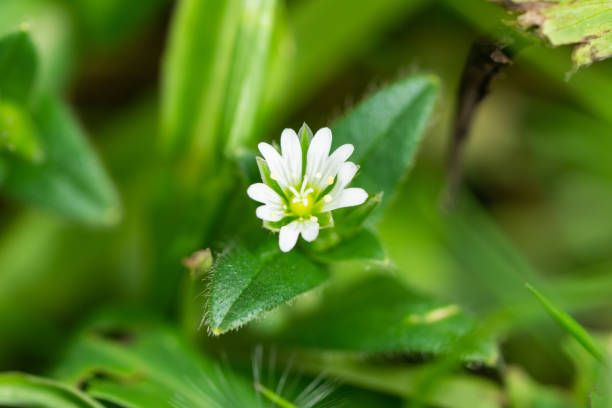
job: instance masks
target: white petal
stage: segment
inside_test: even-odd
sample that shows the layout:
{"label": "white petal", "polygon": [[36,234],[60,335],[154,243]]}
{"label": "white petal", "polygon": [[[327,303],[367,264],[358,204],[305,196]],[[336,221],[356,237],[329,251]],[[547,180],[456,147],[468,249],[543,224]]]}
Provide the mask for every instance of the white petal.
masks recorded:
{"label": "white petal", "polygon": [[347,186],[352,180],[356,174],[359,168],[357,165],[351,162],[344,162],[340,167],[338,171],[337,179],[337,184],[343,188]]}
{"label": "white petal", "polygon": [[[320,128],[315,134],[312,140],[311,140],[307,154],[307,161],[306,174],[309,175],[309,180],[312,181],[320,178],[320,172],[322,173],[324,164],[328,157],[332,141],[332,131],[328,128]],[[319,177],[317,178],[317,173]]]}
{"label": "white petal", "polygon": [[285,163],[285,167],[289,172],[288,176],[291,183],[293,186],[300,184],[302,176],[302,151],[299,139],[295,131],[291,129],[284,129],[281,136],[281,148],[283,159]]}
{"label": "white petal", "polygon": [[288,252],[293,249],[297,241],[300,230],[300,226],[298,221],[294,221],[289,224],[281,227],[279,235],[279,246],[282,252]]}
{"label": "white petal", "polygon": [[341,167],[355,150],[352,144],[346,144],[341,146],[337,149],[326,159],[324,164],[320,170],[321,177],[318,180],[317,187],[321,190],[327,187],[332,182],[334,182],[338,172]]}
{"label": "white petal", "polygon": [[247,195],[252,199],[261,203],[275,206],[279,206],[283,203],[282,199],[272,188],[267,185],[263,183],[256,183],[249,186],[247,190]]}
{"label": "white petal", "polygon": [[274,147],[267,143],[258,143],[258,147],[262,155],[269,167],[271,173],[271,177],[277,181],[281,187],[281,188],[285,189],[289,184],[288,172],[286,168],[283,160],[280,154]]}
{"label": "white petal", "polygon": [[301,227],[301,234],[304,239],[309,242],[313,241],[317,238],[319,231],[319,227],[318,220],[309,220],[307,221],[303,221]]}
{"label": "white petal", "polygon": [[268,205],[259,206],[256,210],[256,216],[262,220],[267,221],[274,222],[279,221],[283,218],[285,214],[281,207]]}
{"label": "white petal", "polygon": [[323,206],[323,211],[325,212],[334,210],[340,208],[349,207],[358,205],[362,204],[366,201],[368,196],[366,192],[361,188],[349,188],[341,191],[335,196],[330,194],[331,196],[331,201]]}

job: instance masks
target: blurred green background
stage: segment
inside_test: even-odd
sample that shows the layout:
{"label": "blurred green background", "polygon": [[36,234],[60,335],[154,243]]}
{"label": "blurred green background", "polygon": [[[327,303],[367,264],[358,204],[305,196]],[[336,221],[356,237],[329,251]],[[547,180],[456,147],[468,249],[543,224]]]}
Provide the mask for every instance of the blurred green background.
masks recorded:
{"label": "blurred green background", "polygon": [[[447,211],[441,208],[446,176],[446,158],[460,77],[471,45],[482,36],[498,39],[513,31],[512,16],[496,4],[475,0],[337,0],[291,0],[281,12],[286,29],[293,33],[293,40],[285,45],[292,57],[279,75],[289,75],[289,81],[264,84],[271,113],[250,140],[275,139],[284,127],[298,128],[304,120],[314,129],[327,125],[357,102],[390,81],[415,72],[433,73],[441,78],[441,93],[415,166],[381,222],[380,233],[396,275],[410,286],[448,301],[456,302],[482,318],[502,309],[510,318],[504,321],[500,345],[510,384],[552,387],[550,393],[580,400],[577,384],[586,371],[566,352],[567,336],[534,301],[523,285],[527,280],[535,284],[612,348],[612,61],[604,61],[571,74],[570,48],[554,49],[537,40],[517,52],[514,63],[493,80],[489,97],[478,107],[465,154],[465,175],[461,193],[465,205]],[[128,2],[117,0],[3,0],[0,4],[0,34],[26,21],[42,60],[40,86],[52,88],[67,99],[119,191],[123,215],[120,224],[106,227],[87,226],[40,208],[2,197],[0,206],[0,369],[45,373],[57,363],[76,330],[94,314],[109,307],[164,303],[168,300],[156,298],[156,255],[165,245],[152,239],[156,232],[150,221],[156,202],[155,189],[161,179],[156,159],[160,154],[160,75],[174,3],[162,0]],[[337,271],[349,281],[359,265]],[[226,339],[229,349],[236,333]],[[265,329],[266,320],[255,323]]]}

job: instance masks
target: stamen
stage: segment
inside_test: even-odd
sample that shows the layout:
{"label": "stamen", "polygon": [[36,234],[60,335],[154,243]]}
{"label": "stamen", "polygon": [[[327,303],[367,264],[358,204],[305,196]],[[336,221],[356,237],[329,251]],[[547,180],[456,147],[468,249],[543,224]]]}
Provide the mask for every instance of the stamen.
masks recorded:
{"label": "stamen", "polygon": [[323,175],[319,172],[318,171],[315,175],[315,178],[320,179],[322,176]]}
{"label": "stamen", "polygon": [[324,196],[323,199],[325,203],[330,203],[332,200],[332,198],[330,194],[328,194]]}
{"label": "stamen", "polygon": [[332,185],[334,182],[334,177],[330,176],[327,181],[328,183],[328,185]]}

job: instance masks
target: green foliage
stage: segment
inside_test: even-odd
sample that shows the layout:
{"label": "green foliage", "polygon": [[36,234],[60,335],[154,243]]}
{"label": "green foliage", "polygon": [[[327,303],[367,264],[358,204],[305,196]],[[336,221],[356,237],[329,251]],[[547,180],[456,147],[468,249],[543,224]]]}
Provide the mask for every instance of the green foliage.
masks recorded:
{"label": "green foliage", "polygon": [[92,43],[97,46],[116,46],[131,35],[137,34],[144,24],[149,22],[162,8],[168,4],[168,0],[152,0],[132,2],[125,2],[121,0],[61,0],[73,8],[78,18],[78,23],[84,34],[79,40],[89,47]]}
{"label": "green foliage", "polygon": [[0,405],[4,406],[21,407],[34,407],[79,408],[102,408],[103,406],[75,388],[69,387],[61,383],[52,380],[19,373],[5,373],[0,375]]}
{"label": "green foliage", "polygon": [[[223,407],[236,406],[253,407],[258,406],[258,399],[250,383],[224,367],[203,356],[170,328],[147,323],[134,327],[104,323],[94,330],[84,333],[69,350],[65,359],[56,370],[55,376],[72,384],[86,384],[87,393],[96,399],[128,407],[154,406],[159,407]],[[105,373],[101,377],[96,373]]]}
{"label": "green foliage", "polygon": [[362,167],[355,183],[363,187],[371,193],[383,192],[383,205],[389,200],[407,169],[412,163],[424,132],[426,123],[433,108],[438,86],[437,78],[430,76],[417,76],[405,79],[380,90],[358,106],[333,126],[335,144],[353,143],[356,149],[351,159]]}
{"label": "green foliage", "polygon": [[251,138],[262,94],[266,68],[278,11],[277,2],[273,0],[260,0],[256,1],[234,0],[221,2],[210,0],[184,0],[179,3],[174,19],[164,66],[162,105],[162,118],[163,138],[166,149],[183,158],[192,168],[187,170],[206,174],[219,164],[221,153],[233,153]]}
{"label": "green foliage", "polygon": [[[477,0],[426,2],[422,0],[227,0],[199,0],[127,2],[119,0],[1,0],[0,5],[0,194],[91,224],[114,226],[101,231],[2,201],[0,220],[0,366],[39,373],[49,368],[58,381],[22,374],[0,374],[0,405],[94,407],[371,407],[430,406],[453,408],[514,406],[603,407],[610,406],[609,332],[596,336],[598,343],[560,308],[578,314],[603,331],[609,331],[611,205],[608,131],[612,116],[610,65],[596,64],[567,78],[569,49],[548,47],[509,24],[503,6]],[[246,183],[271,174],[249,151],[258,139],[277,140],[280,129],[304,122],[334,128],[334,144],[352,143],[360,169],[354,185],[366,188],[371,198],[362,206],[334,211],[316,240],[283,255],[261,224],[245,194]],[[481,35],[506,43],[515,63],[491,84],[490,97],[478,109],[465,157],[465,190],[450,213],[439,211],[439,196],[444,187],[443,145],[452,125],[453,99],[468,48]],[[608,10],[597,11],[605,2],[515,0],[527,11],[521,21],[539,27],[552,44],[578,43],[575,60],[579,66],[609,54]],[[152,323],[121,312],[123,323],[100,323],[82,333],[71,347],[63,342],[92,309],[118,303],[142,307]],[[171,21],[160,86],[144,65],[123,73],[125,54],[136,50],[147,64],[159,55],[168,17]],[[546,309],[579,343],[568,353],[564,332],[539,325]],[[371,95],[334,123],[343,102],[363,93]],[[526,280],[558,301],[558,307],[534,290],[544,309],[523,288]],[[103,167],[108,167],[117,181],[125,216],[119,224],[120,199]],[[76,118],[91,128],[97,148],[91,148]],[[261,343],[272,351],[266,362],[250,351]],[[419,151],[419,166],[406,184],[401,182]],[[187,274],[180,261],[199,249],[198,255]],[[435,104],[437,121],[420,149]],[[220,351],[240,372],[216,361]],[[304,147],[312,132],[304,125],[300,131]],[[146,102],[134,116],[132,98]],[[371,92],[373,82],[390,84]],[[162,135],[161,156],[154,139]],[[74,115],[65,99],[77,106]]]}
{"label": "green foliage", "polygon": [[[441,302],[407,289],[398,281],[389,276],[380,275],[363,280],[338,291],[328,293],[324,300],[320,309],[294,322],[283,336],[290,344],[312,348],[375,353],[398,353],[429,356],[447,353],[453,350],[458,340],[469,333],[475,326],[474,321],[462,311],[458,305]],[[497,358],[497,353],[493,344],[483,339],[475,350],[466,350],[465,358],[494,364]]]}
{"label": "green foliage", "polygon": [[584,2],[558,0],[546,2],[535,0],[511,0],[523,12],[518,21],[526,27],[537,26],[541,34],[554,46],[577,44],[574,50],[572,58],[574,63],[578,68],[612,56],[612,2],[608,0],[599,0]]}
{"label": "green foliage", "polygon": [[38,136],[29,114],[18,105],[8,102],[4,102],[0,100],[0,151],[6,151],[20,157],[29,162],[40,162],[43,158],[43,153],[40,145],[38,141]]}
{"label": "green foliage", "polygon": [[[334,263],[348,261],[383,261],[386,259],[384,249],[379,239],[376,234],[369,230],[364,229],[353,236],[343,239],[337,238],[341,240],[328,248],[321,251],[313,252],[313,256],[317,259],[325,263]],[[325,240],[322,236],[320,239]]]}
{"label": "green foliage", "polygon": [[568,314],[555,306],[555,305],[536,289],[527,283],[527,288],[538,300],[550,315],[571,335],[590,352],[593,357],[600,361],[604,361],[604,356],[600,348],[584,328]]}
{"label": "green foliage", "polygon": [[37,67],[37,60],[35,48],[25,27],[23,30],[11,33],[0,38],[0,100],[9,100],[27,105],[35,83]]}
{"label": "green foliage", "polygon": [[328,273],[296,251],[286,254],[281,253],[275,242],[270,242],[251,250],[240,244],[232,245],[216,259],[210,279],[206,315],[207,323],[213,334],[219,334],[234,329],[255,318],[262,313],[283,304],[296,296],[317,286],[327,279]]}
{"label": "green foliage", "polygon": [[[416,13],[426,2],[422,0],[388,0],[380,1],[358,0],[336,0],[331,2],[324,0],[313,0],[298,3],[291,19],[291,28],[293,33],[292,42],[298,51],[294,57],[295,61],[289,71],[288,86],[283,83],[276,83],[272,91],[272,97],[277,108],[285,110],[296,105],[311,94],[357,56],[361,54],[385,33],[386,28],[400,17]],[[352,10],[351,18],[343,19],[343,24],[337,24],[338,15],[345,15],[347,10]],[[313,27],[324,27],[325,29],[313,30]]]}
{"label": "green foliage", "polygon": [[109,225],[117,222],[120,217],[120,208],[118,198],[113,186],[70,111],[63,103],[53,99],[48,99],[42,102],[34,114],[34,118],[45,159],[43,163],[30,163],[17,160],[12,161],[3,188],[6,194],[24,201],[54,210],[68,217],[95,224]]}

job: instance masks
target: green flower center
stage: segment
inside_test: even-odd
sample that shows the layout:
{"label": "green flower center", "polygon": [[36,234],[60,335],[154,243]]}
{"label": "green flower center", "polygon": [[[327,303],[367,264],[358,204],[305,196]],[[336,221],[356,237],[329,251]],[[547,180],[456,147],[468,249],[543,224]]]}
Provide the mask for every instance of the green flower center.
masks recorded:
{"label": "green flower center", "polygon": [[290,200],[289,206],[292,213],[300,217],[302,217],[310,215],[313,209],[314,205],[314,200],[313,195],[314,194],[310,193],[305,195],[297,195]]}

